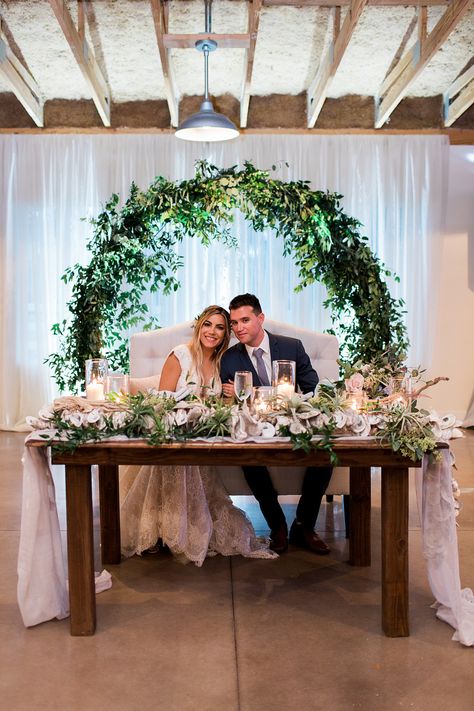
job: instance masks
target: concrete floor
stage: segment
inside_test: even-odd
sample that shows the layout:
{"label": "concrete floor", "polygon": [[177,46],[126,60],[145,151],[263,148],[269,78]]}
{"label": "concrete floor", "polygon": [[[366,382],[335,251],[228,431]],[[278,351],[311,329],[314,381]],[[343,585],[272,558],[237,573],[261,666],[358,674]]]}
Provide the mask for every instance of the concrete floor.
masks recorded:
{"label": "concrete floor", "polygon": [[[113,587],[98,596],[98,628],[94,637],[71,638],[68,620],[50,622],[25,630],[16,603],[16,561],[20,524],[22,435],[0,432],[0,709],[7,711],[35,711],[41,709],[68,711],[96,711],[111,708],[115,711],[282,711],[288,709],[390,711],[394,709],[471,711],[474,707],[474,650],[451,641],[452,629],[435,618],[421,552],[420,533],[413,494],[410,500],[410,601],[411,637],[394,639],[383,637],[380,625],[380,504],[378,476],[373,477],[372,568],[350,568],[340,503],[324,504],[317,526],[334,551],[324,559],[296,549],[275,561],[217,557],[208,559],[202,568],[179,564],[166,554],[131,559],[119,566],[107,566],[113,577]],[[474,430],[463,439],[454,441],[463,505],[458,530],[462,585],[474,587]],[[257,529],[263,532],[263,521],[254,504],[246,508]],[[61,472],[57,467],[58,503],[64,509]],[[295,504],[286,504],[288,519],[292,519]],[[64,510],[59,515],[64,529]]]}

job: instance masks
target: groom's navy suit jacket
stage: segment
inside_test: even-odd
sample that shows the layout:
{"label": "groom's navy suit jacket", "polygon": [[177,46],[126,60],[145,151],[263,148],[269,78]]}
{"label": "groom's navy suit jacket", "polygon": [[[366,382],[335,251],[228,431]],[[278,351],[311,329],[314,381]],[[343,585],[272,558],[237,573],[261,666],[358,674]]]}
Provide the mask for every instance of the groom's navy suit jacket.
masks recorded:
{"label": "groom's navy suit jacket", "polygon": [[[296,364],[296,384],[304,394],[314,390],[319,380],[317,373],[314,369],[301,341],[290,337],[275,335],[267,332],[269,337],[271,360],[293,360]],[[244,344],[238,343],[226,351],[222,358],[220,372],[222,384],[233,380],[236,371],[246,370],[252,372],[254,387],[262,384]]]}

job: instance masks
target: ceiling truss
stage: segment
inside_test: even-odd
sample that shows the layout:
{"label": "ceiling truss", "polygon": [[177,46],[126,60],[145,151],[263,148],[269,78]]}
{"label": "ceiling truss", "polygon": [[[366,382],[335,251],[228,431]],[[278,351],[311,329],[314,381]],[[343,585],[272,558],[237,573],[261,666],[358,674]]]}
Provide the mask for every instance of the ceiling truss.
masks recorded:
{"label": "ceiling truss", "polygon": [[39,128],[44,126],[43,111],[43,101],[40,90],[35,80],[15,54],[4,31],[0,17],[0,74],[9,85],[12,91]]}
{"label": "ceiling truss", "polygon": [[248,31],[250,39],[250,43],[246,52],[246,56],[243,83],[240,101],[240,127],[244,129],[247,125],[249,104],[250,100],[251,84],[257,39],[262,0],[250,0],[248,7]]}
{"label": "ceiling truss", "polygon": [[78,28],[76,28],[67,6],[64,0],[48,0],[85,80],[97,110],[105,127],[110,125],[110,91],[107,83],[96,61],[93,53],[85,37],[85,19],[84,6],[87,0],[78,0]]}
{"label": "ceiling truss", "polygon": [[447,127],[451,126],[470,106],[474,104],[474,65],[472,65],[458,77],[444,94],[444,125]]}
{"label": "ceiling truss", "polygon": [[170,122],[172,127],[177,127],[179,122],[179,97],[174,77],[174,73],[170,57],[170,51],[165,42],[165,36],[170,37],[168,34],[168,3],[164,0],[150,0],[154,23],[156,37],[161,63],[165,89],[166,98],[170,115]]}
{"label": "ceiling truss", "polygon": [[319,115],[327,96],[330,86],[349,43],[355,28],[364,8],[368,0],[352,0],[345,16],[342,26],[340,28],[340,7],[334,7],[333,12],[333,39],[325,56],[320,63],[318,70],[307,92],[307,110],[308,128],[313,128]]}
{"label": "ceiling truss", "polygon": [[385,79],[381,86],[376,100],[375,121],[375,128],[381,128],[387,121],[392,113],[406,94],[411,84],[445,42],[449,35],[472,5],[473,0],[453,0],[431,32],[428,34],[426,28],[426,7],[420,7],[418,14],[418,36],[415,44],[398,63]]}

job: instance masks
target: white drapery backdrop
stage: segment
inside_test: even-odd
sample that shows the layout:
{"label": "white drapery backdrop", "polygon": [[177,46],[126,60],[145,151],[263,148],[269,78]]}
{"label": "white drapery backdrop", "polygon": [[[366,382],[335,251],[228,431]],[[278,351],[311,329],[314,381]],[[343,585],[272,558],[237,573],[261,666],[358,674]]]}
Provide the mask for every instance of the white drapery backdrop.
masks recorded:
{"label": "white drapery backdrop", "polygon": [[[70,290],[59,279],[68,265],[88,261],[86,242],[92,227],[80,218],[93,218],[114,191],[126,199],[132,179],[144,190],[158,174],[176,180],[193,177],[195,159],[204,158],[221,168],[250,161],[260,169],[278,165],[274,176],[283,180],[310,180],[313,189],[337,191],[343,195],[343,210],[361,221],[371,246],[384,263],[400,276],[401,284],[390,281],[392,295],[405,299],[411,348],[408,364],[430,364],[433,307],[435,299],[437,241],[441,233],[446,196],[445,182],[448,141],[442,136],[243,136],[229,144],[190,144],[168,135],[1,135],[0,144],[0,428],[15,429],[27,414],[32,414],[58,394],[43,359],[58,348],[50,326],[65,317]],[[207,303],[227,305],[231,296],[248,290],[259,295],[265,312],[273,318],[320,331],[330,326],[331,316],[323,311],[324,289],[316,284],[295,295],[298,274],[290,258],[282,258],[282,244],[270,233],[254,233],[239,215],[234,228],[240,244],[237,251],[216,243],[207,248],[192,239],[181,245],[185,265],[180,276],[183,287],[172,297],[159,296],[149,302],[163,326],[193,318]]]}

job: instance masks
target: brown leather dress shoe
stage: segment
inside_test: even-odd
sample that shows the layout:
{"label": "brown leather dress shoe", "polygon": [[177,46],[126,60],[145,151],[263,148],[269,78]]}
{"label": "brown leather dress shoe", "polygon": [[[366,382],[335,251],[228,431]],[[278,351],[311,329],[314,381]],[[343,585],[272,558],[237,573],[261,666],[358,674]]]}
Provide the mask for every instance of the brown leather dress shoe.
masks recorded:
{"label": "brown leather dress shoe", "polygon": [[288,547],[288,530],[286,524],[276,529],[272,529],[270,532],[270,538],[269,549],[279,554],[281,554],[287,551]]}
{"label": "brown leather dress shoe", "polygon": [[328,545],[313,531],[305,529],[300,525],[293,523],[290,532],[289,542],[293,545],[310,551],[318,555],[326,555],[330,553],[330,549]]}

